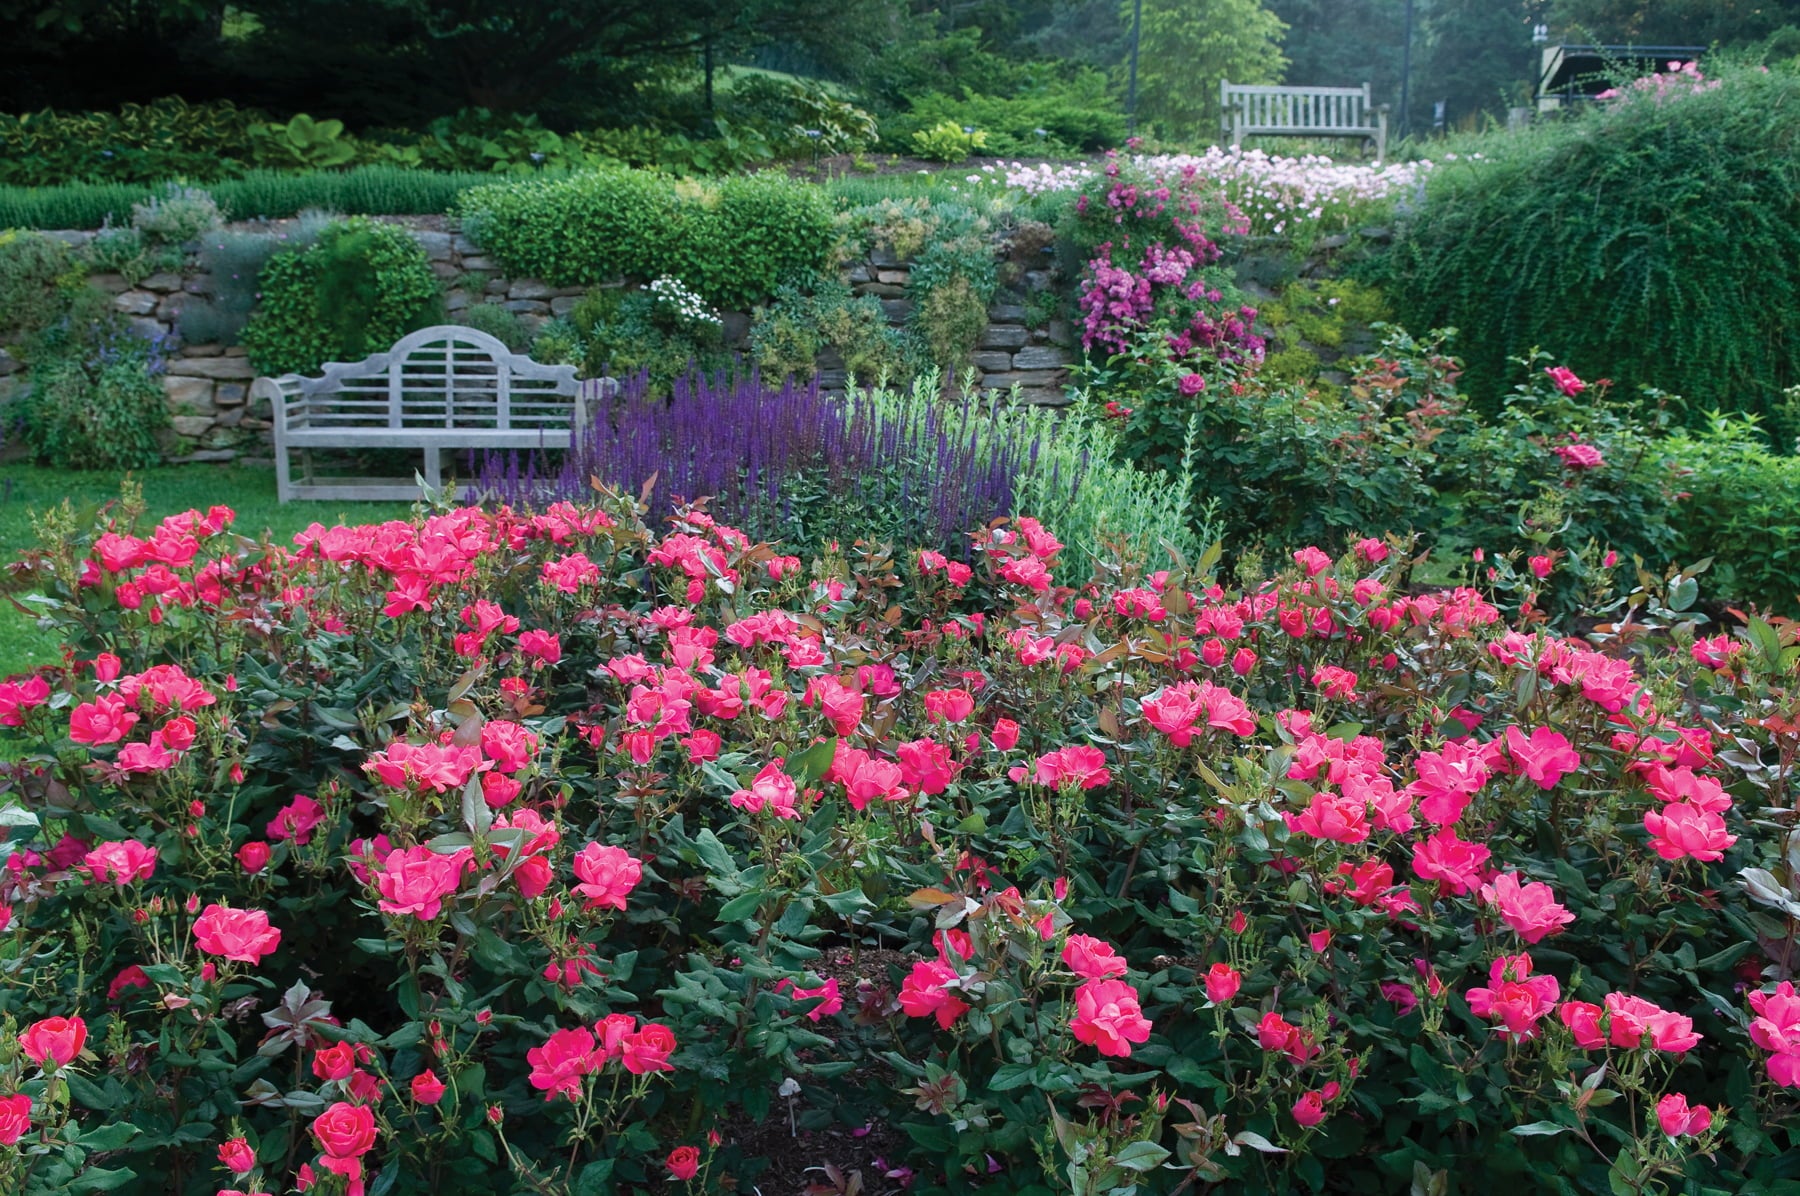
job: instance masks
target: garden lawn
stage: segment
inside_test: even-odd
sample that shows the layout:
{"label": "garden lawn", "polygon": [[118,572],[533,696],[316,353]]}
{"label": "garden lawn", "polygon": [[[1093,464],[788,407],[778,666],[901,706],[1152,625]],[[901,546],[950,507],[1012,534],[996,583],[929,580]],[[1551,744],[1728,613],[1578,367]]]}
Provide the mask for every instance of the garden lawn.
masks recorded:
{"label": "garden lawn", "polygon": [[[142,484],[148,508],[146,526],[174,512],[220,504],[230,505],[237,511],[236,531],[253,538],[267,533],[284,541],[314,521],[359,523],[405,516],[410,508],[402,503],[308,503],[278,504],[272,470],[208,465],[159,467],[133,474]],[[36,542],[35,517],[66,498],[78,508],[118,499],[121,476],[112,472],[75,472],[13,463],[0,469],[0,561],[9,563]],[[8,603],[0,603],[0,678],[61,659],[54,635],[37,629],[34,620]]]}

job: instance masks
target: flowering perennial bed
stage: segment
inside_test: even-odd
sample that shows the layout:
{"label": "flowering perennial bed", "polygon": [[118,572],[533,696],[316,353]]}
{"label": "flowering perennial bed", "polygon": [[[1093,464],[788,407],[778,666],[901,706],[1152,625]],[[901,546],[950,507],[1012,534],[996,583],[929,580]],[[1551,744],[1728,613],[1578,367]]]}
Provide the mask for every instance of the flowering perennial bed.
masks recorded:
{"label": "flowering perennial bed", "polygon": [[1637,612],[1580,642],[1505,621],[1479,592],[1415,590],[1404,545],[1367,539],[1338,561],[1308,548],[1275,578],[1230,591],[1205,574],[1100,570],[1090,587],[1055,588],[1056,537],[1031,518],[999,522],[975,536],[974,564],[862,547],[806,563],[687,510],[654,535],[626,504],[532,515],[459,509],[380,526],[311,528],[286,549],[233,536],[226,508],[169,518],[147,535],[69,526],[21,568],[69,639],[68,666],[0,685],[0,722],[21,759],[4,775],[4,1045],[0,1045],[0,1187],[7,1191],[492,1192],[500,1168],[518,1191],[745,1190],[766,1164],[748,1135],[770,1117],[787,1132],[889,1128],[882,1156],[817,1157],[820,1191],[865,1191],[1122,1192],[1229,1183],[1234,1191],[1451,1191],[1464,1162],[1547,1191],[1774,1191],[1794,1181],[1800,1018],[1794,968],[1792,630],[1754,621],[1739,640]]}
{"label": "flowering perennial bed", "polygon": [[1427,159],[1376,166],[1336,162],[1322,155],[1272,156],[1261,150],[1213,146],[1201,154],[1135,154],[1122,159],[1110,155],[1104,167],[1062,164],[1015,165],[1004,174],[1006,184],[1032,195],[1085,190],[1104,173],[1118,173],[1110,168],[1123,164],[1132,175],[1173,186],[1180,180],[1200,180],[1237,206],[1245,220],[1244,232],[1266,235],[1297,234],[1313,226],[1325,231],[1345,228],[1372,205],[1403,196],[1419,194],[1434,163]]}

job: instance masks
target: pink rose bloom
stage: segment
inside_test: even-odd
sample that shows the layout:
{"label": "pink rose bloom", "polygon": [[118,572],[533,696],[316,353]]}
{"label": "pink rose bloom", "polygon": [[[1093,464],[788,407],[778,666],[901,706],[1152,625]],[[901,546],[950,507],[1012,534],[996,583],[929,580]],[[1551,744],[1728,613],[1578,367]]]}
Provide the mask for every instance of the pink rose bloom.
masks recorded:
{"label": "pink rose bloom", "polygon": [[1547,367],[1545,372],[1560,391],[1567,396],[1575,397],[1587,388],[1587,384],[1566,367],[1562,366]]}
{"label": "pink rose bloom", "polygon": [[1295,561],[1301,567],[1308,577],[1314,577],[1332,566],[1332,558],[1321,550],[1314,546],[1309,546],[1296,551],[1292,554]]}
{"label": "pink rose bloom", "polygon": [[974,708],[974,698],[966,689],[958,688],[932,690],[925,694],[924,703],[928,722],[944,721],[953,724],[960,723],[969,717]]}
{"label": "pink rose bloom", "polygon": [[1471,1009],[1477,1016],[1489,1018],[1502,1024],[1501,1035],[1517,1039],[1527,1039],[1535,1036],[1537,1023],[1554,1009],[1561,988],[1554,976],[1532,976],[1532,960],[1527,953],[1514,956],[1500,956],[1490,967],[1490,987],[1469,989],[1467,999]]}
{"label": "pink rose bloom", "polygon": [[572,865],[576,877],[582,882],[573,889],[587,901],[589,910],[607,908],[623,911],[626,907],[626,896],[640,883],[643,863],[619,847],[590,842],[573,858]]}
{"label": "pink rose bloom", "polygon": [[939,961],[923,961],[915,964],[903,984],[898,1000],[901,1009],[910,1017],[935,1017],[941,1029],[948,1029],[969,1006],[950,992],[947,986],[958,978],[955,969]]}
{"label": "pink rose bloom", "polygon": [[1656,1110],[1659,1124],[1664,1133],[1671,1138],[1702,1135],[1711,1127],[1712,1115],[1710,1108],[1703,1105],[1690,1107],[1684,1094],[1670,1093],[1659,1100]]}
{"label": "pink rose bloom", "polygon": [[153,875],[157,860],[157,849],[134,840],[101,843],[84,854],[81,867],[89,873],[92,883],[112,883],[120,887],[142,880],[147,880]]}
{"label": "pink rose bloom", "polygon": [[729,800],[731,805],[754,815],[767,811],[777,817],[784,819],[799,820],[800,814],[796,805],[798,795],[794,780],[783,771],[784,759],[777,758],[764,766],[753,779],[750,788],[734,792]]}
{"label": "pink rose bloom", "polygon": [[250,1147],[246,1139],[240,1136],[224,1142],[218,1149],[217,1156],[219,1161],[226,1169],[239,1176],[249,1173],[256,1165],[255,1153]]}
{"label": "pink rose bloom", "polygon": [[1203,391],[1207,385],[1204,377],[1197,373],[1189,372],[1183,374],[1178,381],[1178,391],[1184,397],[1194,397]]}
{"label": "pink rose bloom", "polygon": [[32,1062],[43,1068],[66,1066],[84,1051],[88,1029],[80,1016],[66,1017],[56,1016],[37,1021],[18,1034],[18,1042],[21,1050]]}
{"label": "pink rose bloom", "polygon": [[1481,885],[1480,894],[1483,900],[1498,907],[1502,919],[1528,943],[1535,944],[1548,935],[1555,934],[1575,919],[1575,915],[1555,901],[1554,892],[1548,884],[1537,882],[1521,884],[1517,873],[1505,873],[1495,877],[1493,883]]}
{"label": "pink rose bloom", "polygon": [[531,1086],[546,1092],[546,1102],[561,1094],[572,1102],[580,1101],[582,1080],[598,1068],[597,1045],[593,1033],[585,1027],[554,1031],[542,1046],[528,1049],[525,1056],[532,1069],[528,1078]]}
{"label": "pink rose bloom", "polygon": [[239,910],[215,903],[209,905],[192,926],[192,934],[201,952],[254,965],[278,948],[282,931],[271,927],[267,913],[259,910]]}
{"label": "pink rose bloom", "polygon": [[102,695],[90,702],[79,705],[71,711],[70,736],[75,742],[90,746],[98,746],[120,741],[139,720],[139,715],[129,709],[128,703],[119,695]]}
{"label": "pink rose bloom", "polygon": [[521,633],[518,638],[518,649],[526,655],[534,657],[544,665],[553,665],[562,659],[562,650],[559,637],[548,631],[533,629]]}
{"label": "pink rose bloom", "polygon": [[1309,1091],[1301,1096],[1292,1107],[1292,1113],[1297,1123],[1302,1127],[1309,1128],[1318,1125],[1325,1117],[1325,1099],[1320,1091]]}
{"label": "pink rose bloom", "polygon": [[776,991],[785,993],[797,1001],[820,999],[819,1003],[806,1013],[807,1018],[816,1023],[825,1017],[841,1011],[843,1004],[837,979],[829,978],[821,985],[813,987],[801,987],[786,978],[777,984]]}
{"label": "pink rose bloom", "polygon": [[1649,844],[1662,859],[1673,860],[1688,858],[1704,861],[1717,861],[1736,841],[1736,836],[1727,833],[1723,817],[1718,813],[1698,808],[1686,802],[1676,802],[1664,807],[1661,812],[1647,811],[1644,816],[1644,826],[1651,836]]}
{"label": "pink rose bloom", "polygon": [[1142,1014],[1136,990],[1125,982],[1113,979],[1087,980],[1076,991],[1076,1013],[1070,1024],[1077,1040],[1093,1046],[1104,1056],[1129,1057],[1132,1043],[1145,1043],[1148,1039],[1152,1025]]}
{"label": "pink rose bloom", "polygon": [[620,1058],[625,1070],[634,1075],[642,1075],[657,1071],[675,1070],[668,1060],[677,1046],[676,1036],[668,1027],[654,1023],[647,1023],[641,1029],[625,1037],[620,1044]]}
{"label": "pink rose bloom", "polygon": [[1598,468],[1604,464],[1603,454],[1594,446],[1582,443],[1567,445],[1555,446],[1550,450],[1558,456],[1566,467],[1574,471],[1580,471]]}
{"label": "pink rose bloom", "polygon": [[1528,738],[1518,726],[1509,726],[1505,738],[1506,751],[1515,769],[1547,790],[1555,787],[1563,777],[1581,768],[1581,759],[1563,735],[1547,727],[1536,727]]}
{"label": "pink rose bloom", "polygon": [[412,1078],[410,1085],[412,1097],[419,1105],[434,1106],[440,1102],[446,1091],[446,1087],[433,1071],[429,1069]]}
{"label": "pink rose bloom", "polygon": [[1233,999],[1241,987],[1242,977],[1238,970],[1223,962],[1213,964],[1205,975],[1204,984],[1208,1000],[1214,1004],[1223,1004]]}
{"label": "pink rose bloom", "polygon": [[539,746],[538,736],[520,724],[507,720],[494,720],[483,724],[480,736],[480,746],[484,755],[493,762],[496,769],[503,773],[513,773],[523,770],[535,759]]}
{"label": "pink rose bloom", "polygon": [[1322,790],[1315,794],[1307,808],[1297,815],[1284,811],[1282,816],[1290,831],[1317,839],[1348,844],[1361,843],[1369,837],[1366,801],[1334,793],[1329,790]]}
{"label": "pink rose bloom", "polygon": [[267,837],[273,841],[291,840],[298,846],[305,846],[309,841],[312,833],[323,817],[324,811],[320,803],[307,795],[295,795],[291,803],[282,809],[266,828]]}
{"label": "pink rose bloom", "polygon": [[1584,1050],[1603,1050],[1607,1044],[1606,1036],[1601,1031],[1600,1020],[1604,1013],[1602,1008],[1589,1002],[1571,1001],[1558,1006],[1558,1016],[1571,1033],[1578,1047]]}
{"label": "pink rose bloom", "polygon": [[954,777],[957,769],[947,746],[927,738],[900,744],[894,751],[906,785],[928,796],[942,793]]}
{"label": "pink rose bloom", "polygon": [[1075,934],[1069,936],[1061,956],[1066,966],[1085,979],[1095,980],[1126,975],[1127,963],[1108,943],[1090,936]]}
{"label": "pink rose bloom", "polygon": [[15,1145],[30,1130],[31,1098],[28,1094],[16,1094],[0,1098],[0,1145],[9,1146]]}
{"label": "pink rose bloom", "polygon": [[1048,569],[1043,562],[1035,557],[1025,557],[1011,560],[1000,569],[1000,576],[1005,580],[1025,587],[1039,593],[1047,591],[1052,580]]}
{"label": "pink rose bloom", "polygon": [[396,915],[411,914],[427,922],[439,916],[444,900],[458,890],[463,872],[473,861],[472,849],[464,848],[452,854],[440,854],[423,845],[390,851],[375,878],[380,895],[379,908],[383,913]]}

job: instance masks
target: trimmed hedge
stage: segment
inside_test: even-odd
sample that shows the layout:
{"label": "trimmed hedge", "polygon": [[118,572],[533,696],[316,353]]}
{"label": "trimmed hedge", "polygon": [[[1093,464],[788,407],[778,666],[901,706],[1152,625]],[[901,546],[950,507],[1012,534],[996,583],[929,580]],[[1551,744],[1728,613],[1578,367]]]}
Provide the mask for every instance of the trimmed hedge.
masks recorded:
{"label": "trimmed hedge", "polygon": [[818,187],[770,174],[726,178],[716,183],[674,179],[647,171],[607,170],[554,179],[492,184],[468,191],[457,206],[468,233],[510,276],[539,278],[558,286],[594,285],[622,275],[642,279],[675,276],[713,303],[743,309],[771,295],[781,283],[827,267],[834,238],[831,204]]}
{"label": "trimmed hedge", "polygon": [[[347,171],[298,174],[254,170],[243,177],[206,185],[228,220],[289,218],[307,209],[321,209],[345,215],[403,215],[444,213],[452,208],[457,196],[468,188],[492,182],[493,174],[473,172],[438,172],[387,166],[369,166]],[[160,188],[131,184],[77,184],[51,187],[0,187],[0,228],[53,229],[97,229],[110,217],[115,224],[129,223],[133,205],[143,203]]]}

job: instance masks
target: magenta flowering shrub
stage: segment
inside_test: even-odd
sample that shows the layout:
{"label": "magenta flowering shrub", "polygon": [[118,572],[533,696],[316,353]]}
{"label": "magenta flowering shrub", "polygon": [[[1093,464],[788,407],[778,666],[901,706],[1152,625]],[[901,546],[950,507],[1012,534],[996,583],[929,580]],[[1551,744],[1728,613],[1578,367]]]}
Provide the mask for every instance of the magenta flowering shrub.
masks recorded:
{"label": "magenta flowering shrub", "polygon": [[1056,587],[1054,530],[1023,517],[978,532],[971,566],[863,547],[802,563],[689,509],[654,533],[621,504],[530,513],[458,509],[370,527],[313,527],[285,547],[234,536],[228,509],[65,532],[18,570],[68,637],[67,665],[0,683],[0,726],[18,757],[1,779],[0,1190],[153,1192],[742,1191],[796,1157],[827,1189],[1007,1192],[1486,1190],[1491,1182],[1568,1192],[1776,1190],[1799,1146],[1800,1000],[1793,991],[1800,883],[1793,871],[1793,625],[1698,639],[1683,617],[1644,600],[1586,640],[1508,624],[1485,592],[1421,585],[1407,544],[1366,538],[1340,556],[1303,548],[1271,576],[1231,590],[1211,575],[1100,569],[1090,586]]}

